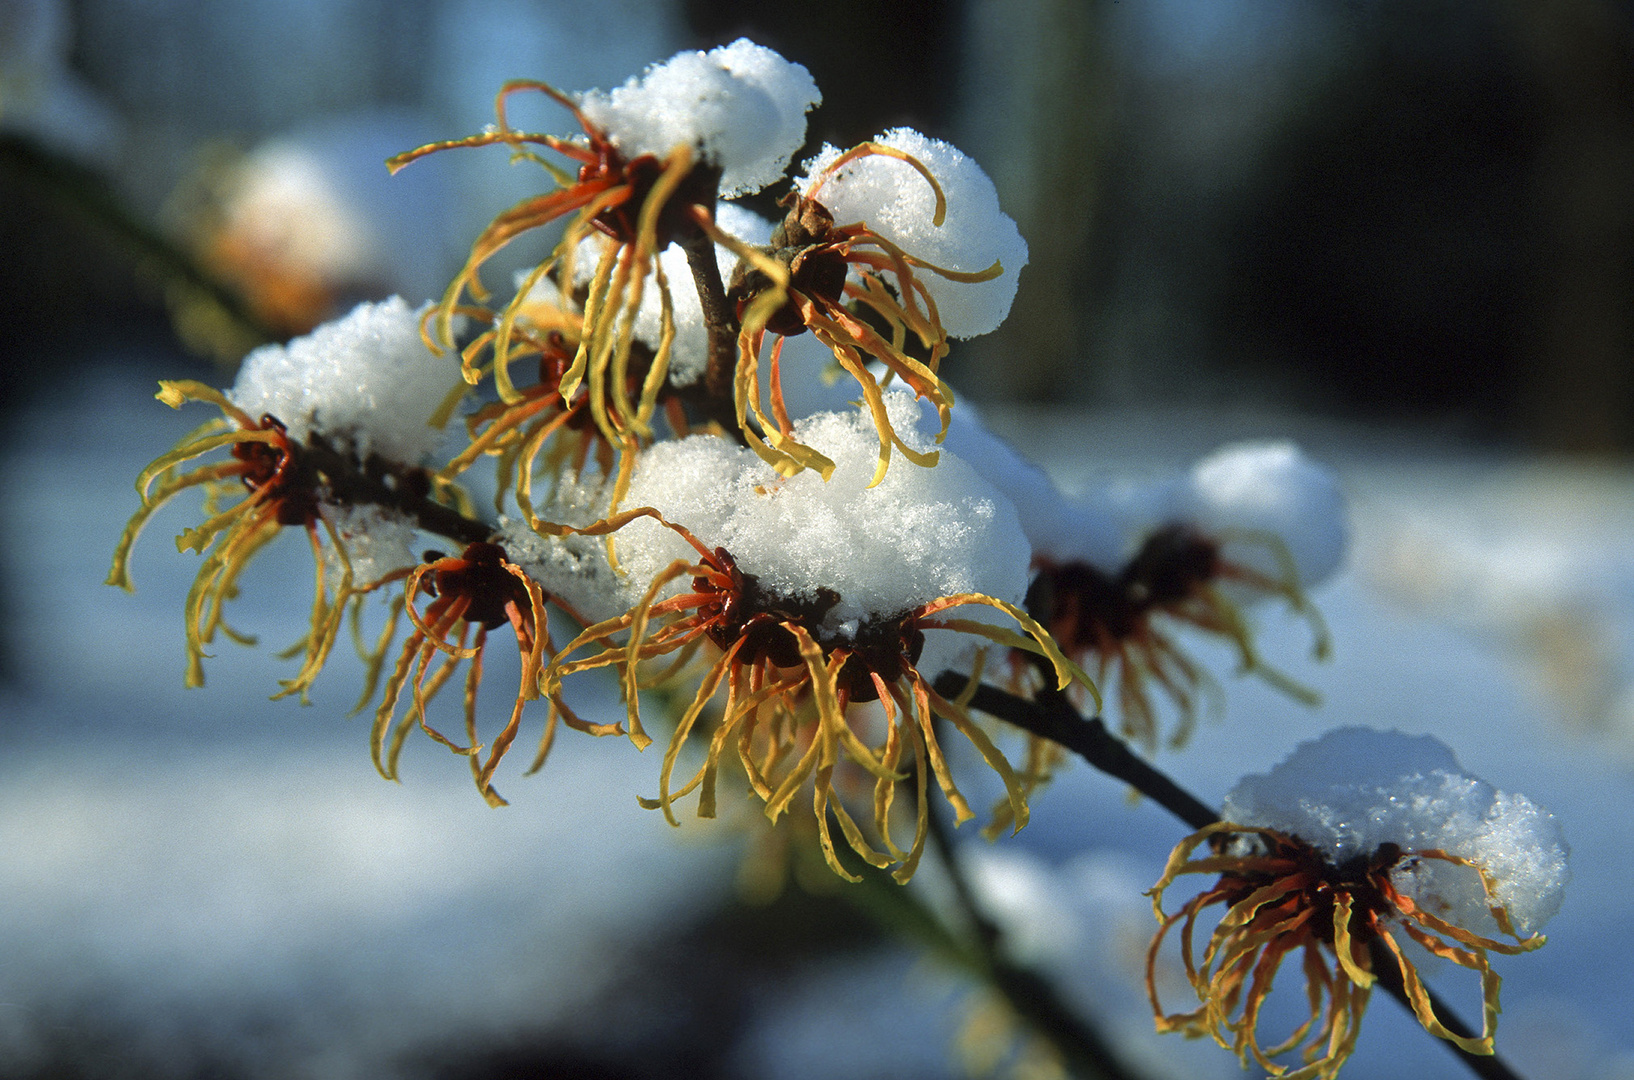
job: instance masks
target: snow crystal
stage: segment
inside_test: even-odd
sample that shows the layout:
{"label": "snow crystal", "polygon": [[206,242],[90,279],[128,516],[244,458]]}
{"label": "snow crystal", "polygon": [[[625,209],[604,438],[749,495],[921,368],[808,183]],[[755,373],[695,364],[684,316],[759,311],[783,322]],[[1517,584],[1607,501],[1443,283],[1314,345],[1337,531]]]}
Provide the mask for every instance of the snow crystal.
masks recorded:
{"label": "snow crystal", "polygon": [[[709,354],[707,332],[699,295],[683,248],[673,243],[658,257],[669,285],[675,333],[671,348],[668,382],[677,388],[692,385],[706,373]],[[750,245],[765,245],[770,237],[773,223],[736,204],[723,202],[716,205],[716,224],[726,233]],[[660,342],[662,326],[661,298],[654,273],[644,282],[642,298],[632,329],[635,338],[655,350]],[[576,284],[586,285],[594,275],[600,257],[612,241],[599,232],[591,232],[581,241],[575,254],[574,275]],[[739,256],[718,245],[716,251],[723,281],[729,280]],[[555,286],[546,280],[535,284],[535,293],[554,302]]]}
{"label": "snow crystal", "polygon": [[[1555,818],[1522,796],[1507,794],[1462,770],[1451,750],[1434,738],[1348,727],[1300,745],[1290,757],[1267,774],[1245,777],[1225,799],[1223,817],[1237,824],[1269,828],[1295,836],[1321,850],[1336,864],[1356,855],[1369,855],[1383,843],[1395,843],[1407,852],[1435,849],[1473,861],[1494,876],[1496,902],[1505,908],[1522,936],[1536,931],[1558,910],[1567,880],[1568,849]],[[1430,912],[1461,926],[1490,936],[1496,931],[1478,875],[1473,870],[1437,860],[1408,858],[1391,873],[1395,886]]]}
{"label": "snow crystal", "polygon": [[[411,519],[399,513],[373,505],[347,506],[325,503],[320,506],[320,511],[341,537],[352,571],[352,585],[357,587],[373,584],[393,571],[414,566],[420,561],[413,551],[418,529]],[[324,546],[326,577],[329,588],[338,588],[342,573],[340,560],[329,546]]]}
{"label": "snow crystal", "polygon": [[1255,537],[1273,537],[1286,546],[1303,588],[1310,588],[1329,578],[1342,561],[1348,542],[1348,525],[1344,498],[1334,473],[1303,454],[1291,441],[1242,443],[1223,448],[1196,464],[1177,496],[1180,519],[1225,542],[1224,555],[1231,562],[1258,570],[1278,580],[1287,577],[1278,551]]}
{"label": "snow crystal", "polygon": [[398,296],[382,302],[360,304],[351,313],[285,345],[265,345],[248,354],[228,398],[255,418],[267,413],[285,424],[292,440],[304,444],[312,433],[351,445],[360,456],[375,453],[398,462],[417,463],[437,448],[445,433],[428,425],[431,416],[460,377],[447,358],[432,354],[420,337],[421,310],[412,309]]}
{"label": "snow crystal", "polygon": [[976,284],[960,284],[922,268],[915,275],[934,299],[944,328],[954,338],[974,337],[995,330],[1008,313],[1015,294],[1019,272],[1027,264],[1027,247],[1012,219],[1000,211],[996,189],[981,167],[955,147],[905,127],[886,132],[875,142],[906,153],[925,165],[942,189],[946,199],[946,217],[940,227],[933,224],[936,196],[921,174],[904,161],[878,154],[857,158],[824,179],[825,173],[842,152],[829,145],[804,165],[805,176],[796,182],[803,194],[811,194],[832,213],[837,226],[861,222],[909,254],[949,270],[981,273],[998,260],[1004,272],[993,280]]}
{"label": "snow crystal", "polygon": [[605,130],[619,150],[628,157],[650,154],[665,158],[677,145],[688,144],[700,148],[703,158],[722,167],[721,194],[727,197],[752,193],[781,179],[792,155],[805,142],[805,114],[822,99],[807,69],[766,48],[743,39],[707,52],[681,52],[610,92],[590,91],[581,95],[580,105],[588,120]]}
{"label": "snow crystal", "polygon": [[[784,597],[814,597],[820,589],[835,589],[842,599],[828,614],[823,629],[838,636],[872,618],[897,617],[935,598],[972,591],[1019,604],[1026,589],[1029,550],[1008,500],[964,463],[945,451],[936,468],[893,468],[878,486],[871,488],[879,437],[866,410],[816,415],[795,425],[795,437],[833,458],[837,469],[827,483],[811,470],[784,479],[750,451],[718,436],[699,436],[658,444],[643,453],[623,507],[651,506],[694,533],[707,548],[726,547],[744,572],[755,575],[765,589]],[[697,560],[697,553],[678,536],[649,520],[636,520],[618,532],[617,551],[627,578],[626,608],[675,559]],[[930,449],[931,438],[914,427],[915,405],[907,392],[891,392],[885,399],[899,434],[915,449]],[[991,609],[959,609],[960,617],[980,618]],[[930,674],[942,669],[921,665]]]}

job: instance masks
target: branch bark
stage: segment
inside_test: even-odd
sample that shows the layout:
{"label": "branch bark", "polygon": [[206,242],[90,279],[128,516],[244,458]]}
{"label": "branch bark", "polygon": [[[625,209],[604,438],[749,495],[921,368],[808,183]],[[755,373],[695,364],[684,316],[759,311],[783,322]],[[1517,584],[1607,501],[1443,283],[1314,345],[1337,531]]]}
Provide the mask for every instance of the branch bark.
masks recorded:
{"label": "branch bark", "polygon": [[326,489],[330,501],[351,505],[375,505],[398,512],[413,519],[420,529],[466,544],[488,540],[495,528],[482,520],[465,517],[456,510],[429,498],[430,475],[423,469],[405,467],[372,455],[360,463],[316,435],[305,445],[292,445],[293,469],[315,489]]}

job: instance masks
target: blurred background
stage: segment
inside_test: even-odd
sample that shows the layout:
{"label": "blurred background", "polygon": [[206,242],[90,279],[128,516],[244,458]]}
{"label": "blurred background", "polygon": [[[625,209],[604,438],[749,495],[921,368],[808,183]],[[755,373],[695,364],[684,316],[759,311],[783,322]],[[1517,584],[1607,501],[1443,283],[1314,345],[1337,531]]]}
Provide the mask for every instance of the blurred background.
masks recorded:
{"label": "blurred background", "polygon": [[[1037,1066],[978,988],[891,933],[820,874],[768,896],[745,894],[739,866],[766,843],[738,824],[672,830],[634,805],[656,763],[619,747],[565,743],[540,778],[510,778],[507,811],[484,808],[445,756],[423,749],[410,782],[388,786],[368,768],[363,720],[343,721],[358,669],[331,671],[313,709],[261,700],[283,670],[269,653],[301,635],[309,570],[296,544],[274,552],[246,585],[239,616],[274,648],[223,648],[204,691],[181,692],[180,604],[195,566],[163,549],[186,514],[156,520],[135,564],[135,599],[99,585],[140,467],[199,421],[151,402],[155,378],[226,381],[245,350],[297,334],[367,298],[438,296],[482,225],[542,182],[496,149],[436,155],[388,178],[387,155],[481,129],[506,78],[540,78],[566,90],[615,85],[675,51],[750,37],[809,67],[823,92],[808,150],[909,124],[958,144],[986,167],[1032,250],[1012,316],[995,335],[955,346],[944,373],[1069,490],[1179,468],[1224,440],[1289,435],[1340,470],[1356,505],[1352,567],[1318,599],[1335,630],[1337,660],[1309,666],[1298,626],[1265,617],[1266,653],[1327,695],[1319,715],[1228,677],[1226,716],[1164,762],[1209,801],[1327,726],[1355,722],[1437,733],[1498,787],[1526,792],[1565,819],[1578,879],[1545,951],[1507,964],[1503,1051],[1533,1077],[1634,1077],[1626,813],[1634,804],[1634,64],[1634,5],[1603,0],[828,0],[598,0],[0,0],[0,531],[0,846],[0,1077],[950,1076]],[[1179,833],[1107,781],[1072,772],[1042,798],[1019,842],[969,852],[996,918],[1149,1075],[1241,1075],[1226,1052],[1154,1039],[1137,982],[1147,888]],[[1348,1076],[1400,1075],[1460,1075],[1458,1063],[1381,1000]],[[542,108],[519,123],[567,134],[567,118]],[[1446,991],[1475,1012],[1455,971]]]}

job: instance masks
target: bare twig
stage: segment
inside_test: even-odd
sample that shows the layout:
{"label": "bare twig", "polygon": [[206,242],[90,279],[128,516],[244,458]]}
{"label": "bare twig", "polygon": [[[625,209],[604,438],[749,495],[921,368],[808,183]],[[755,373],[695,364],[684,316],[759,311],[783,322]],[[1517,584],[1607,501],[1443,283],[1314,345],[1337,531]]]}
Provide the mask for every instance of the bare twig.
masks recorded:
{"label": "bare twig", "polygon": [[495,532],[492,525],[464,516],[454,509],[429,498],[430,480],[426,470],[402,466],[373,455],[359,463],[353,456],[339,451],[315,434],[306,445],[291,444],[292,461],[290,467],[292,475],[305,477],[308,486],[326,488],[331,501],[349,505],[377,505],[410,516],[420,529],[466,544],[487,540]]}

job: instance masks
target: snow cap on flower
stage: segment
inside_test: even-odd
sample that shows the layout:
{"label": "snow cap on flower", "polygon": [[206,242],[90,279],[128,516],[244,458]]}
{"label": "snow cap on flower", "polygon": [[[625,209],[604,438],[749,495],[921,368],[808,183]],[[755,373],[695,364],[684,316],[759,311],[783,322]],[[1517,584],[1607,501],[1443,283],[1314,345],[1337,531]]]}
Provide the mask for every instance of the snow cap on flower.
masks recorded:
{"label": "snow cap on flower", "polygon": [[[675,334],[671,346],[668,381],[674,388],[695,384],[706,372],[709,354],[708,335],[701,303],[684,250],[673,243],[658,257],[669,285]],[[750,245],[764,245],[770,237],[774,224],[745,207],[723,201],[715,207],[715,222],[723,232]],[[644,284],[641,302],[631,330],[635,338],[656,351],[662,334],[662,301],[654,273]],[[575,278],[578,285],[587,285],[595,273],[598,261],[612,241],[602,233],[592,231],[581,241],[575,256]],[[738,261],[738,256],[724,247],[716,246],[717,259],[723,280],[729,279]],[[542,279],[533,288],[540,299],[553,299],[555,283]]]}
{"label": "snow cap on flower", "polygon": [[1198,462],[1174,495],[1179,519],[1225,541],[1225,557],[1236,564],[1250,567],[1277,579],[1287,576],[1276,552],[1254,538],[1272,536],[1284,544],[1298,574],[1298,585],[1307,590],[1331,576],[1342,560],[1349,540],[1345,500],[1335,474],[1305,455],[1290,441],[1242,443],[1225,447]]}
{"label": "snow cap on flower", "polygon": [[628,159],[648,153],[663,159],[681,143],[700,149],[702,158],[722,167],[721,194],[727,197],[750,194],[781,179],[792,155],[805,142],[805,113],[821,102],[821,95],[806,68],[743,38],[704,53],[682,52],[611,91],[590,90],[579,97],[584,116],[603,130]]}
{"label": "snow cap on flower", "polygon": [[[1245,777],[1225,799],[1223,817],[1234,824],[1267,828],[1292,835],[1321,850],[1335,865],[1355,855],[1371,855],[1381,844],[1394,843],[1406,852],[1436,850],[1467,860],[1489,873],[1495,881],[1493,900],[1505,909],[1520,935],[1533,934],[1558,910],[1568,878],[1568,849],[1555,818],[1523,796],[1507,794],[1462,770],[1451,750],[1434,738],[1350,727],[1338,729],[1298,747],[1290,757],[1267,774]],[[1492,923],[1479,875],[1465,867],[1434,860],[1404,860],[1391,872],[1394,886],[1435,915],[1478,932]]]}
{"label": "snow cap on flower", "polygon": [[1004,272],[992,280],[973,284],[955,282],[927,270],[915,273],[935,301],[943,328],[954,338],[968,338],[991,332],[1004,320],[1013,301],[1019,273],[1028,260],[1027,246],[1013,220],[1001,211],[995,185],[977,163],[951,145],[906,128],[896,128],[873,141],[916,158],[934,176],[946,198],[946,219],[935,225],[936,195],[921,173],[903,160],[879,154],[859,156],[829,174],[841,151],[827,144],[817,156],[804,163],[805,176],[795,182],[802,194],[815,197],[841,226],[861,222],[909,255],[948,270],[979,274],[999,261]]}
{"label": "snow cap on flower", "polygon": [[359,304],[351,313],[285,345],[269,344],[252,351],[246,358],[228,398],[255,418],[267,413],[285,424],[291,440],[304,444],[313,433],[351,445],[360,456],[375,453],[397,462],[416,464],[436,448],[445,433],[428,425],[430,418],[459,379],[446,358],[431,353],[420,337],[421,310],[412,309],[398,296],[382,302]]}
{"label": "snow cap on flower", "polygon": [[1069,501],[1046,473],[1003,438],[991,432],[982,421],[979,411],[962,397],[953,406],[953,418],[942,447],[957,455],[1008,497],[1016,506],[1020,525],[1036,555],[1057,562],[1083,560],[1115,573],[1128,553],[1124,527],[1110,502],[1098,499],[1092,502]]}
{"label": "snow cap on flower", "polygon": [[[658,444],[644,452],[622,507],[651,506],[693,532],[705,545],[726,547],[742,571],[757,576],[762,587],[782,597],[815,597],[821,589],[834,589],[842,598],[824,620],[831,633],[844,638],[871,617],[898,617],[932,600],[951,594],[979,593],[1018,605],[1024,597],[1030,551],[1008,500],[967,465],[945,450],[936,468],[893,469],[871,489],[879,438],[866,411],[854,409],[816,415],[796,424],[794,434],[833,459],[837,468],[828,483],[809,470],[784,479],[752,452],[716,437],[700,436]],[[635,595],[674,559],[697,556],[679,537],[650,520],[634,520],[617,533],[617,552]],[[885,397],[895,425],[911,447],[929,450],[932,439],[913,424],[917,409],[911,395],[898,391]],[[922,669],[933,675],[952,659],[935,655],[939,633],[930,634]],[[981,620],[988,609],[960,608],[956,615]]]}

